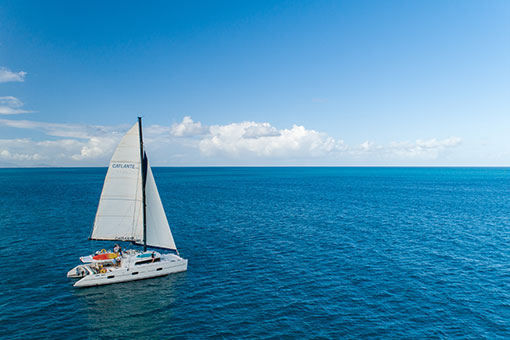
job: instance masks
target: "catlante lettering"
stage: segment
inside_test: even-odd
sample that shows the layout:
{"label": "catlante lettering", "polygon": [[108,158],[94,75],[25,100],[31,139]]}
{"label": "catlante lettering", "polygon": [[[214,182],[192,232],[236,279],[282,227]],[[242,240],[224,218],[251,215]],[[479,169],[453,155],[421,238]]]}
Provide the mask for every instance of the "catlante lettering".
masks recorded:
{"label": "catlante lettering", "polygon": [[112,163],[112,168],[124,168],[135,169],[135,164],[124,164],[114,163],[113,165]]}

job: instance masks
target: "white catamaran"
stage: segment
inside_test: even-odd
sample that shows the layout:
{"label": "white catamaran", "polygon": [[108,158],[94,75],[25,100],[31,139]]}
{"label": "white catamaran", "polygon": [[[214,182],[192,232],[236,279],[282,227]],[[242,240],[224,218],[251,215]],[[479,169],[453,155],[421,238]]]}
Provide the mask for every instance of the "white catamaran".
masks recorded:
{"label": "white catamaran", "polygon": [[[92,232],[90,239],[95,240],[129,241],[134,244],[143,246],[143,251],[131,249],[123,252],[118,246],[112,251],[102,250],[94,254],[80,258],[83,264],[78,265],[67,273],[67,277],[79,279],[73,286],[78,287],[85,287],[109,284],[157,277],[187,270],[187,260],[180,257],[176,247],[143,145],[141,117],[122,139],[114,153],[109,165],[97,211]],[[170,250],[176,253],[161,253],[151,250],[147,251],[147,247]]]}

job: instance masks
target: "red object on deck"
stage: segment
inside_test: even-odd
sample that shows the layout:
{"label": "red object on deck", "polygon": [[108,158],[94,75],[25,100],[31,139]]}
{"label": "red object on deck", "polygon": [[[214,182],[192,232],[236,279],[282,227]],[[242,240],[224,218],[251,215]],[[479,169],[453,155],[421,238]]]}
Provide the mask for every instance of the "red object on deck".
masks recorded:
{"label": "red object on deck", "polygon": [[117,257],[117,254],[113,253],[103,253],[101,254],[100,254],[93,256],[93,260],[106,260],[113,259]]}

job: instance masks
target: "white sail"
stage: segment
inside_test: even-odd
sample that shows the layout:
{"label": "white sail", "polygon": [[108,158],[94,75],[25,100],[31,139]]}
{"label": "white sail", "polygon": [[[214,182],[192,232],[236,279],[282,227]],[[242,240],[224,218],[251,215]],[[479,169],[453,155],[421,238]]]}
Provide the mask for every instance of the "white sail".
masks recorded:
{"label": "white sail", "polygon": [[138,242],[143,242],[142,188],[140,142],[139,127],[137,122],[127,133],[123,138],[115,151],[110,163],[102,191],[91,237],[92,239],[103,240],[126,240]]}
{"label": "white sail", "polygon": [[150,246],[176,250],[176,246],[168,222],[160,197],[151,169],[148,162],[147,163],[146,196],[146,201],[147,245]]}

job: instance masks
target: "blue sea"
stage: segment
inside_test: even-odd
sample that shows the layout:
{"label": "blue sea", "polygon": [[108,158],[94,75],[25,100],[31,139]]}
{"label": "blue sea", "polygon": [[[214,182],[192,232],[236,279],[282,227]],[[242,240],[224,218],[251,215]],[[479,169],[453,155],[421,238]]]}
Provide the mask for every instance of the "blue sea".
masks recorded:
{"label": "blue sea", "polygon": [[160,278],[77,290],[66,276],[67,271],[78,264],[79,257],[113,244],[108,242],[88,241],[106,170],[101,168],[0,169],[0,339],[386,339],[510,339],[510,169],[500,168],[157,168],[153,171],[180,254],[189,260],[188,271]]}

